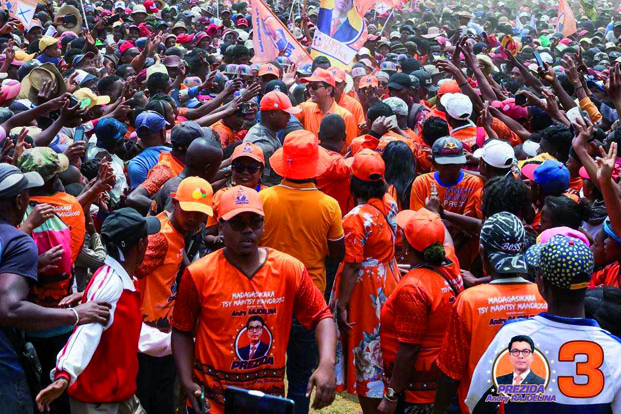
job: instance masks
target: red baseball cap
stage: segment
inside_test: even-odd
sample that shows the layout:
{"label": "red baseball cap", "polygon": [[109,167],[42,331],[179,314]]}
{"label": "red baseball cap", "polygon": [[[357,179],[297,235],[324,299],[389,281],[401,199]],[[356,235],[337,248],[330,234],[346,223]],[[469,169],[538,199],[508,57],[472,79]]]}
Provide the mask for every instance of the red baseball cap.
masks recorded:
{"label": "red baseball cap", "polygon": [[241,157],[247,157],[259,162],[263,165],[265,165],[265,161],[264,156],[262,149],[258,146],[254,144],[249,142],[245,142],[237,146],[232,154],[231,161]]}
{"label": "red baseball cap", "polygon": [[335,87],[335,78],[333,74],[328,70],[317,68],[310,77],[307,77],[300,80],[300,82],[304,83],[317,82],[323,82],[328,84],[333,87]]}
{"label": "red baseball cap", "polygon": [[402,229],[407,240],[411,247],[417,251],[421,252],[431,245],[436,244],[443,244],[445,240],[445,228],[440,216],[424,208],[415,211],[411,210],[404,210],[398,213],[396,217],[397,225]]}
{"label": "red baseball cap", "polygon": [[284,111],[291,114],[297,114],[302,111],[300,108],[292,106],[291,102],[287,95],[279,91],[271,91],[263,96],[260,102],[260,111],[279,110]]}
{"label": "red baseball cap", "polygon": [[359,179],[365,181],[379,181],[384,178],[385,164],[380,154],[372,149],[365,148],[360,151],[353,157],[346,160],[346,165],[352,169],[352,174]]}
{"label": "red baseball cap", "polygon": [[259,69],[258,74],[259,78],[260,76],[269,75],[273,75],[277,77],[277,78],[280,77],[280,71],[275,65],[267,63],[269,64],[263,64]]}

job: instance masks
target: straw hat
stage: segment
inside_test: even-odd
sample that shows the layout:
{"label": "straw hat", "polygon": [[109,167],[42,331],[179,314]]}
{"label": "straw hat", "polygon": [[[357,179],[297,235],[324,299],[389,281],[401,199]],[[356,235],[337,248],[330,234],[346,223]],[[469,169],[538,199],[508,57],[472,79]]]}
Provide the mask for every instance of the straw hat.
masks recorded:
{"label": "straw hat", "polygon": [[59,96],[66,92],[66,86],[63,77],[54,64],[50,63],[46,63],[34,68],[23,80],[22,79],[20,93],[18,98],[28,98],[31,102],[36,103],[38,93],[44,82],[51,81],[55,84],[53,85],[51,99]]}
{"label": "straw hat", "polygon": [[59,34],[69,31],[73,32],[79,35],[81,34],[82,27],[83,21],[82,16],[78,9],[70,5],[64,5],[58,9],[56,13],[57,16],[62,16],[71,15],[75,16],[77,23],[74,25],[69,25],[61,24],[57,26],[57,30]]}

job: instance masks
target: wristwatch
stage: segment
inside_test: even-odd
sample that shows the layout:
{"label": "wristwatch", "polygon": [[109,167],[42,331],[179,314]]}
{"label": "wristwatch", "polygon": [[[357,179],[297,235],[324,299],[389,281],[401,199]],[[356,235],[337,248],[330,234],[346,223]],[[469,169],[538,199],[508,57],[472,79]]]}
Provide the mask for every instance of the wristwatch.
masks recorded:
{"label": "wristwatch", "polygon": [[389,387],[388,387],[384,396],[385,399],[391,402],[397,402],[398,398],[398,393],[393,389]]}

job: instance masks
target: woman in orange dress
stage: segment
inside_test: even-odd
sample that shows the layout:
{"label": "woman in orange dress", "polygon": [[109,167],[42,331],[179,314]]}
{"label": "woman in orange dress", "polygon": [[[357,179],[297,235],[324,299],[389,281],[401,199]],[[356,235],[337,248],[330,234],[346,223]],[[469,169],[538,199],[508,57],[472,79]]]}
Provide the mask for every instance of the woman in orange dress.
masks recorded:
{"label": "woman in orange dress", "polygon": [[364,414],[375,413],[384,393],[383,368],[379,338],[381,308],[398,283],[399,273],[394,254],[397,206],[395,201],[386,191],[386,185],[383,179],[385,166],[381,156],[373,150],[364,149],[348,160],[352,166],[351,191],[358,203],[345,217],[343,222],[346,250],[345,258],[337,273],[332,293],[331,306],[336,316],[338,333],[336,374],[338,391],[346,390],[352,394],[357,394]]}

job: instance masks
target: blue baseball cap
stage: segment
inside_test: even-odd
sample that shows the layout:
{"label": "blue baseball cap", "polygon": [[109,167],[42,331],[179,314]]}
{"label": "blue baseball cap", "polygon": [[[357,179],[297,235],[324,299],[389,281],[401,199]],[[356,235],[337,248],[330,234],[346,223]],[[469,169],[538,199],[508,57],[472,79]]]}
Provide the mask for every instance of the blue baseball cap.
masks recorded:
{"label": "blue baseball cap", "polygon": [[121,142],[127,132],[127,126],[123,123],[119,121],[114,118],[109,117],[105,117],[100,119],[97,123],[94,129],[94,132],[97,138],[97,143],[104,143],[112,141]]}
{"label": "blue baseball cap", "polygon": [[566,166],[562,163],[554,160],[547,160],[534,170],[534,180],[541,188],[544,194],[549,195],[560,195],[569,188],[570,180],[570,173]]}
{"label": "blue baseball cap", "polygon": [[156,133],[166,128],[166,121],[164,117],[156,111],[147,110],[140,113],[137,117],[135,121],[135,125],[138,135],[151,135]]}

